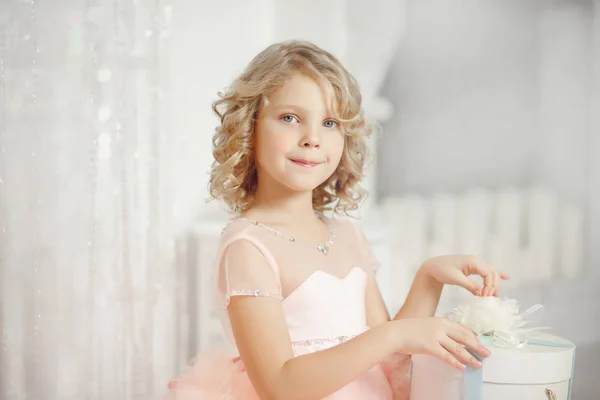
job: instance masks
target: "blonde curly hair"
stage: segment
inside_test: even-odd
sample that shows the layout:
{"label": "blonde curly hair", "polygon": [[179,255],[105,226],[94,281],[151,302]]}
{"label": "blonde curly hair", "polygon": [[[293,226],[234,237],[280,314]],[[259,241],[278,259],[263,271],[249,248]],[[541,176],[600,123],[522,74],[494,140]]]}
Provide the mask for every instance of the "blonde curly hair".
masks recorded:
{"label": "blonde curly hair", "polygon": [[362,178],[367,154],[366,138],[371,134],[372,128],[365,118],[361,106],[362,98],[357,81],[332,54],[311,43],[303,41],[286,41],[271,45],[256,56],[226,92],[220,92],[218,100],[213,103],[213,110],[221,121],[213,137],[213,162],[210,175],[209,188],[212,199],[222,199],[233,213],[242,213],[250,208],[258,185],[254,151],[254,133],[256,117],[260,108],[268,104],[268,96],[282,85],[295,73],[302,73],[330,87],[335,95],[332,108],[345,136],[343,154],[337,168],[330,178],[313,190],[313,208],[320,213],[328,210],[347,215],[349,211],[357,209],[366,192],[358,185]]}

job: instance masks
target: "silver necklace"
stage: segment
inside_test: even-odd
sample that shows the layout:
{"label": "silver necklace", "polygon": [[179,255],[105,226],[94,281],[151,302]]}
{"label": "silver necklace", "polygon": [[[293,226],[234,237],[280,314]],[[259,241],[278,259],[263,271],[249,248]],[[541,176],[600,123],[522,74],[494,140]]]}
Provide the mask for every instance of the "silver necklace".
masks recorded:
{"label": "silver necklace", "polygon": [[243,220],[265,229],[271,232],[280,237],[290,241],[300,243],[310,247],[316,248],[319,251],[324,255],[327,255],[331,247],[334,243],[335,236],[332,229],[330,224],[327,221],[323,220],[328,228],[329,232],[329,240],[324,243],[316,244],[297,240],[294,236],[288,235],[274,228],[268,226],[258,221],[242,217],[240,217],[233,220]]}

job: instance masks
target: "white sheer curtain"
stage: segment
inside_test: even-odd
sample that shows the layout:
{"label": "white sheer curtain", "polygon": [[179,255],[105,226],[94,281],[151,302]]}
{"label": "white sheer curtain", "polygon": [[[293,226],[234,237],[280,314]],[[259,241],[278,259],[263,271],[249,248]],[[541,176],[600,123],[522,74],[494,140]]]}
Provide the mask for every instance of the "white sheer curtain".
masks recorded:
{"label": "white sheer curtain", "polygon": [[174,265],[174,220],[169,185],[175,155],[169,150],[173,138],[168,129],[169,106],[165,67],[170,30],[171,7],[168,1],[69,1],[53,2],[8,0],[0,3],[0,310],[2,329],[0,361],[2,399],[142,399],[155,392],[152,379],[155,374],[165,376],[173,371],[175,352],[174,286],[177,270]]}

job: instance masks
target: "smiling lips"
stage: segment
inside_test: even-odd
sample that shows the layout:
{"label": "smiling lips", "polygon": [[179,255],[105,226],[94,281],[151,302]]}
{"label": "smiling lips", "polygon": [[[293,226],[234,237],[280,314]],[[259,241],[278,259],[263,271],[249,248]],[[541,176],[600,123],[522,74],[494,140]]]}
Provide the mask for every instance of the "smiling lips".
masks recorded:
{"label": "smiling lips", "polygon": [[306,168],[313,168],[323,163],[321,162],[319,162],[302,159],[291,159],[289,160],[295,164],[296,164]]}

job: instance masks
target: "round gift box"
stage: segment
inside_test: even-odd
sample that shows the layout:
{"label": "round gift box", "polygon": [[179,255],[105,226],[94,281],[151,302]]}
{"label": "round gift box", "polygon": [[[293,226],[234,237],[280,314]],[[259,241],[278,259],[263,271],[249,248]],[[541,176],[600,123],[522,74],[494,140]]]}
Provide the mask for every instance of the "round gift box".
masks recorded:
{"label": "round gift box", "polygon": [[520,348],[508,348],[488,345],[492,355],[483,361],[482,373],[483,399],[465,399],[464,383],[465,373],[430,355],[413,355],[412,360],[411,400],[503,400],[507,399],[548,400],[546,389],[550,390],[560,400],[568,400],[570,392],[570,381],[572,377],[575,353],[575,346],[571,342],[553,335],[536,332],[529,335],[528,344]]}

